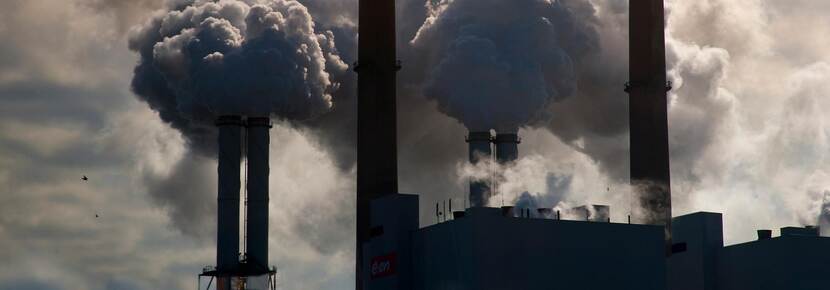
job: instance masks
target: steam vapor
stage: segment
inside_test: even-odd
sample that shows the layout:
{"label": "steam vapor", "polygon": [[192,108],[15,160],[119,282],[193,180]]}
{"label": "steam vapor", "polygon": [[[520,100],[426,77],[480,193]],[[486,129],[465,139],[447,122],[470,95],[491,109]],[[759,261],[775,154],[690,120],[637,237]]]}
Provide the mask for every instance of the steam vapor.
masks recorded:
{"label": "steam vapor", "polygon": [[212,155],[214,139],[213,122],[216,116],[225,114],[269,115],[280,119],[299,120],[311,118],[330,110],[333,104],[332,93],[340,86],[331,80],[329,72],[346,70],[347,66],[340,58],[331,31],[316,32],[312,18],[305,6],[294,0],[278,0],[260,1],[246,0],[242,1],[190,1],[155,16],[144,25],[135,29],[129,41],[130,49],[140,54],[140,60],[135,69],[132,84],[133,91],[159,113],[162,119],[183,133],[193,148]]}
{"label": "steam vapor", "polygon": [[437,101],[441,111],[463,123],[468,129],[476,131],[493,129],[515,132],[521,127],[532,122],[549,118],[546,108],[552,103],[573,95],[577,88],[578,62],[598,46],[597,33],[591,25],[578,17],[575,12],[591,5],[572,1],[523,0],[514,1],[492,0],[446,0],[428,5],[428,17],[411,43],[417,51],[426,56],[432,70],[425,81],[423,94]]}

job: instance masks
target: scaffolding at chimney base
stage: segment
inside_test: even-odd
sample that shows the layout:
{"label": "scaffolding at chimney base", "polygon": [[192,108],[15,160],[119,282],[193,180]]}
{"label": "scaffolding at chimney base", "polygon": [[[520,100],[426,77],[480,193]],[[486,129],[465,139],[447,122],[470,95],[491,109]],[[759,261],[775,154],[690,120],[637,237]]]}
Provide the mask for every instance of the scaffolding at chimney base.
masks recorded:
{"label": "scaffolding at chimney base", "polygon": [[[224,273],[218,271],[213,267],[209,266],[204,268],[202,273],[197,276],[197,290],[276,290],[276,279],[277,269],[273,266],[265,272],[259,271],[246,271],[244,266],[240,269],[244,270],[234,272]],[[230,285],[230,289],[223,289],[222,285]],[[202,282],[207,279],[204,289]],[[246,265],[244,263],[240,265]]]}

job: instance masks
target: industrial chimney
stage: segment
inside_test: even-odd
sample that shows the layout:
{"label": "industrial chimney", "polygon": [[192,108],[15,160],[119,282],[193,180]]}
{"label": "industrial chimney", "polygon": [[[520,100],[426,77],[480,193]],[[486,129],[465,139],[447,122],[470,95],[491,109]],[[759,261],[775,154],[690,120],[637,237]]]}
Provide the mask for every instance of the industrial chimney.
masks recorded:
{"label": "industrial chimney", "polygon": [[[470,132],[466,140],[469,147],[469,162],[474,165],[488,160],[492,158],[492,151],[491,146],[492,138],[489,131],[481,131],[477,132]],[[485,179],[475,179],[470,180],[469,189],[469,199],[471,207],[482,207],[487,205],[487,196],[490,192],[489,180]]]}
{"label": "industrial chimney", "polygon": [[639,0],[630,2],[630,80],[626,85],[626,91],[630,97],[629,105],[630,129],[630,173],[632,186],[644,211],[639,218],[647,224],[664,225],[667,250],[667,254],[671,254],[671,202],[667,105],[667,92],[670,88],[667,82],[666,69],[664,7],[663,0]]}
{"label": "industrial chimney", "polygon": [[271,125],[269,117],[249,117],[246,124],[247,128],[247,164],[248,168],[247,187],[248,196],[247,205],[247,217],[246,262],[253,271],[264,273],[268,271],[268,233],[269,201],[269,132]]}
{"label": "industrial chimney", "polygon": [[496,155],[496,159],[499,164],[504,165],[509,163],[514,162],[518,159],[518,144],[521,143],[517,133],[498,133],[493,140],[493,142],[495,145]]}
{"label": "industrial chimney", "polygon": [[[229,273],[237,270],[239,263],[239,212],[240,206],[239,202],[240,178],[240,163],[242,154],[241,145],[242,120],[240,116],[222,116],[217,119],[218,133],[218,209],[217,236],[216,271],[220,273]],[[219,280],[229,286],[230,279]]]}
{"label": "industrial chimney", "polygon": [[355,70],[358,74],[357,166],[356,253],[356,290],[363,290],[362,278],[369,277],[363,272],[363,246],[370,238],[371,216],[370,201],[388,195],[397,194],[396,107],[396,74],[400,67],[396,55],[395,0],[359,0],[358,51],[359,60]]}
{"label": "industrial chimney", "polygon": [[[218,206],[216,267],[206,267],[200,277],[209,277],[216,278],[216,289],[239,289],[239,281],[247,281],[251,283],[267,283],[268,289],[276,289],[275,279],[276,269],[268,267],[268,212],[269,190],[268,181],[269,169],[268,164],[270,119],[266,117],[248,117],[246,121],[240,116],[220,116],[215,123],[218,128]],[[243,127],[247,127],[246,139],[247,165],[246,183],[248,196],[245,208],[247,215],[245,222],[246,234],[246,249],[245,258],[240,262],[239,238],[240,234],[240,167],[243,154]]]}

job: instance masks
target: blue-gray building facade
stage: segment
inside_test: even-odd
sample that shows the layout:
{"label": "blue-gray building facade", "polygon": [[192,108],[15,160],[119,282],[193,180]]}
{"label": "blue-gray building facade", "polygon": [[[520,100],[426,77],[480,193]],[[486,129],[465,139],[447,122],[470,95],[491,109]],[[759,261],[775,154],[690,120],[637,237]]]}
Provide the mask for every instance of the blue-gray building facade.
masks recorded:
{"label": "blue-gray building facade", "polygon": [[366,289],[451,290],[577,289],[617,289],[666,290],[664,238],[662,226],[577,221],[505,216],[500,208],[475,207],[467,209],[463,217],[418,229],[418,196],[401,194],[379,198],[372,205],[372,238],[364,248]]}
{"label": "blue-gray building facade", "polygon": [[678,251],[668,258],[669,290],[742,290],[746,289],[769,290],[807,290],[830,289],[830,238],[820,237],[818,229],[814,227],[788,227],[780,229],[780,235],[776,237],[769,236],[769,231],[759,231],[759,240],[723,247],[722,216],[718,213],[700,212],[673,218],[673,238],[675,245],[683,245],[683,251]]}
{"label": "blue-gray building facade", "polygon": [[790,227],[781,229],[781,235],[774,237],[761,233],[761,240],[724,247],[721,214],[702,212],[673,218],[673,254],[666,258],[663,227],[601,221],[580,221],[506,215],[502,208],[470,207],[455,219],[420,228],[418,224],[418,196],[395,194],[376,199],[372,204],[371,240],[363,248],[365,290],[515,290],[519,289],[648,290],[739,290],[747,289],[774,290],[807,290],[830,289],[830,238],[819,237],[817,228]]}

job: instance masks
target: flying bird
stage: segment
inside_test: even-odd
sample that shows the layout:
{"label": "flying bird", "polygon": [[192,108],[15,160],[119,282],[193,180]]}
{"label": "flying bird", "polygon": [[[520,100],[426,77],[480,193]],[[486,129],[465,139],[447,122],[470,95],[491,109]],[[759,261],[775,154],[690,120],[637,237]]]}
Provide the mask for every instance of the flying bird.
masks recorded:
{"label": "flying bird", "polygon": [[87,176],[83,175],[83,178],[82,176],[81,180],[86,181],[88,180]]}
{"label": "flying bird", "polygon": [[98,218],[100,216],[97,214],[95,214],[95,217]]}

